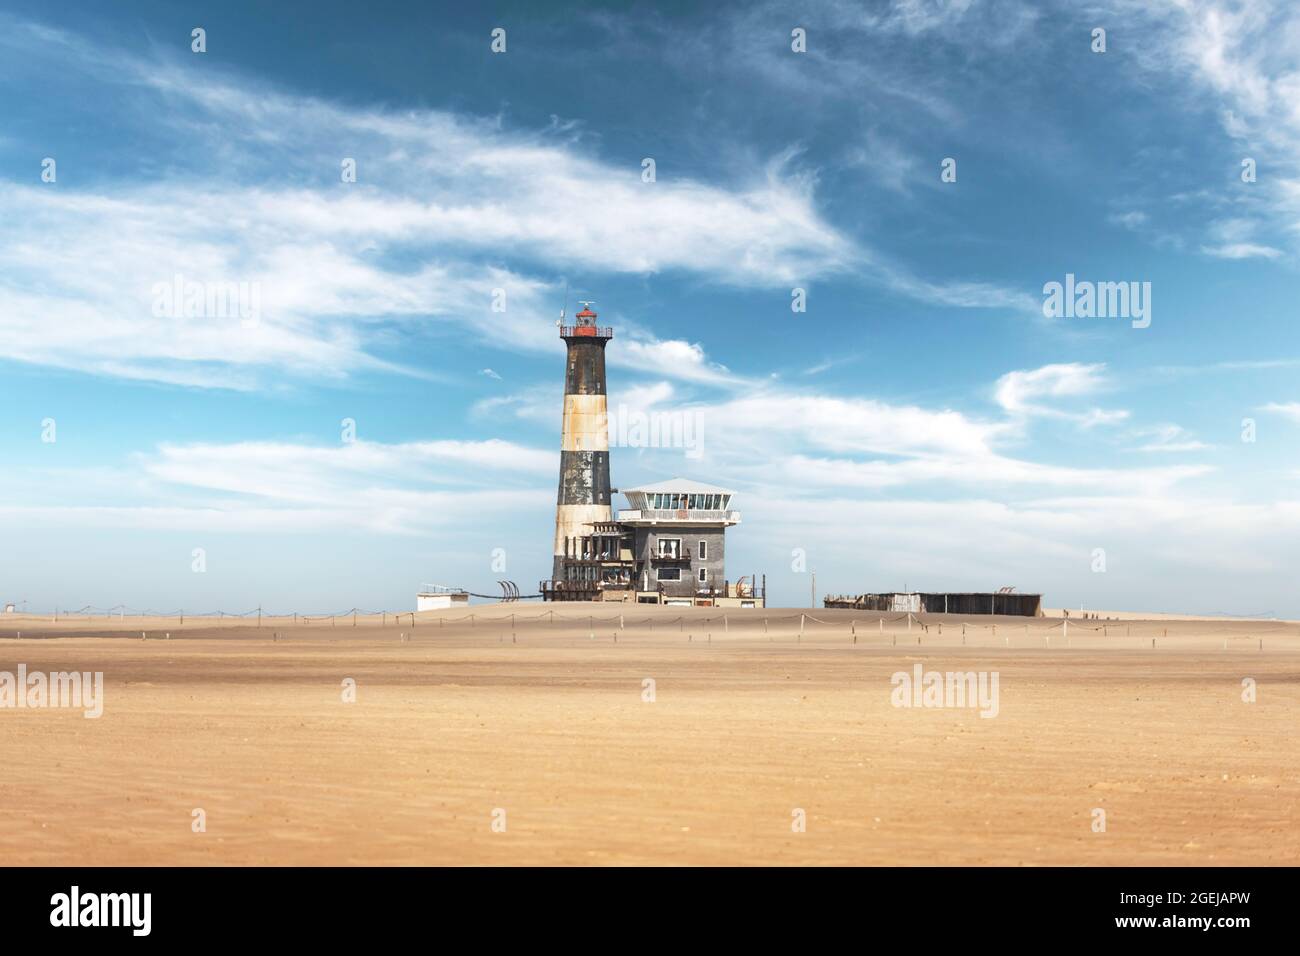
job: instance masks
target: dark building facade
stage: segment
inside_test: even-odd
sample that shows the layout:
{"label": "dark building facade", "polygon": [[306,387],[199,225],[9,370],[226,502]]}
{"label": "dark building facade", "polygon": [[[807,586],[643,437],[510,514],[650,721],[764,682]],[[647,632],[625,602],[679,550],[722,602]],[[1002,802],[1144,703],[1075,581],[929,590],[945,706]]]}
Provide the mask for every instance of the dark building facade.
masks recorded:
{"label": "dark building facade", "polygon": [[733,493],[725,488],[677,478],[623,491],[631,507],[618,513],[618,523],[630,532],[636,587],[640,593],[658,592],[666,602],[709,600],[721,596],[735,599],[737,588],[751,597],[762,589],[750,578],[731,583],[725,571],[726,529],[740,522],[740,513],[731,508]]}
{"label": "dark building facade", "polygon": [[578,535],[567,536],[556,564],[564,576],[541,582],[543,596],[552,600],[610,600],[714,606],[762,607],[766,588],[752,575],[729,580],[726,570],[726,529],[740,522],[740,514],[732,508],[733,491],[685,479],[676,479],[623,491],[631,507],[617,512],[615,520],[588,522]]}
{"label": "dark building facade", "polygon": [[993,592],[891,592],[864,594],[853,596],[828,596],[823,600],[826,608],[847,608],[895,613],[923,613],[978,614],[1024,616],[1043,616],[1041,594],[1021,594],[1009,588]]}

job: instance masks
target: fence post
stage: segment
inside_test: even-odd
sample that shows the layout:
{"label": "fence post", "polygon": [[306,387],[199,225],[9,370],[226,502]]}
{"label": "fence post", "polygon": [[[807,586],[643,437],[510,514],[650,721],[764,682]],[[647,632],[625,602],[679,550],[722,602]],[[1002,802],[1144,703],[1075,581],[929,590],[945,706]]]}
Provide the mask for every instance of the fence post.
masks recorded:
{"label": "fence post", "polygon": [[805,615],[801,613],[800,618],[800,626],[798,639],[800,643],[801,642],[804,630],[805,622]]}

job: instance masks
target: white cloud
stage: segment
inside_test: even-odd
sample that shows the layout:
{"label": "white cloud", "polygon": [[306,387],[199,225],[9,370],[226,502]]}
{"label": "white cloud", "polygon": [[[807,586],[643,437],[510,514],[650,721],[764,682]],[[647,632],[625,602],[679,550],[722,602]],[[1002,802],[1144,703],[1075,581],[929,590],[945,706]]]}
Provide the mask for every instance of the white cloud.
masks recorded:
{"label": "white cloud", "polygon": [[1133,30],[1146,31],[1153,40],[1138,51],[1138,62],[1157,72],[1190,79],[1186,92],[1200,104],[1209,96],[1217,108],[1223,128],[1240,145],[1242,157],[1252,157],[1260,164],[1258,181],[1247,186],[1261,201],[1256,205],[1248,193],[1233,198],[1236,207],[1258,210],[1254,218],[1237,217],[1233,222],[1239,233],[1235,238],[1222,236],[1223,223],[1212,223],[1208,231],[1219,239],[1202,244],[1202,253],[1222,259],[1282,258],[1282,250],[1271,244],[1250,239],[1245,234],[1270,226],[1280,233],[1293,233],[1300,224],[1300,91],[1300,21],[1293,3],[1262,0],[1240,3],[1217,0],[1170,0],[1157,4],[1142,2],[1119,2],[1117,6]]}
{"label": "white cloud", "polygon": [[[752,394],[736,395],[716,402],[675,400],[673,407],[689,411],[706,424],[701,442],[706,458],[704,467],[750,486],[780,485],[816,495],[836,486],[869,489],[925,489],[927,494],[955,494],[961,488],[999,486],[1111,491],[1130,495],[1136,489],[1167,492],[1175,485],[1210,473],[1210,467],[1195,464],[1163,468],[1115,468],[1049,465],[1010,456],[1002,448],[1022,438],[1023,420],[1032,414],[1081,426],[1116,421],[1126,413],[1101,411],[1067,412],[1042,404],[1041,399],[1085,395],[1104,387],[1103,366],[1061,366],[1006,375],[1000,382],[999,398],[1007,417],[987,421],[953,409],[937,409],[798,391],[770,385]],[[692,464],[668,461],[663,467]],[[659,464],[680,451],[659,457]]]}
{"label": "white cloud", "polygon": [[1187,480],[1207,474],[1211,469],[1206,466],[1189,466],[1165,468],[1087,468],[1041,464],[994,454],[963,459],[952,457],[924,457],[895,461],[878,460],[864,462],[795,456],[784,461],[784,471],[788,480],[801,482],[805,486],[832,486],[886,489],[938,483],[983,488],[1012,485],[1103,489],[1115,493],[1131,494],[1137,491],[1159,493]]}
{"label": "white cloud", "polygon": [[1106,410],[1094,408],[1082,412],[1065,410],[1042,399],[1068,399],[1093,394],[1105,388],[1104,363],[1058,363],[1031,370],[1013,371],[1002,376],[995,385],[994,400],[1007,412],[1018,417],[1038,416],[1071,420],[1083,427],[1112,424],[1128,419],[1129,413],[1125,410]]}
{"label": "white cloud", "polygon": [[1215,246],[1202,246],[1201,251],[1205,254],[1217,258],[1234,260],[1256,258],[1276,259],[1283,255],[1282,251],[1273,247],[1250,243],[1231,243]]}
{"label": "white cloud", "polygon": [[1279,415],[1296,422],[1300,424],[1300,402],[1287,402],[1283,403],[1271,402],[1260,407],[1261,411]]}
{"label": "white cloud", "polygon": [[1187,429],[1175,424],[1164,424],[1147,428],[1134,429],[1131,435],[1137,439],[1147,439],[1147,441],[1135,450],[1143,452],[1157,452],[1172,453],[1207,450],[1210,446],[1196,439]]}
{"label": "white cloud", "polygon": [[610,353],[610,363],[645,373],[669,375],[675,378],[717,385],[734,385],[743,383],[725,367],[709,361],[700,345],[680,340],[642,341],[636,339],[624,342]]}
{"label": "white cloud", "polygon": [[1090,394],[1099,390],[1104,383],[1103,364],[1058,363],[1031,370],[1020,370],[1007,373],[998,380],[995,392],[996,402],[1010,413],[1031,413],[1037,409],[1032,400],[1044,397],[1069,397]]}
{"label": "white cloud", "polygon": [[[554,269],[613,274],[683,271],[717,283],[772,288],[847,269],[860,256],[853,242],[825,222],[814,205],[811,178],[789,171],[783,161],[737,173],[736,182],[720,185],[665,174],[650,184],[641,182],[639,158],[603,160],[566,130],[506,131],[499,123],[430,110],[401,113],[341,106],[114,54],[65,33],[30,28],[5,30],[4,49],[15,58],[32,52],[63,64],[72,81],[106,86],[150,119],[138,136],[167,136],[181,154],[168,178],[145,185],[122,181],[82,190],[61,182],[0,190],[0,212],[9,230],[0,252],[0,327],[11,359],[106,374],[210,386],[254,387],[268,372],[343,377],[365,368],[397,368],[372,356],[384,340],[419,335],[428,321],[493,328],[486,344],[515,349],[558,349],[551,322],[558,299]],[[180,320],[152,314],[151,288],[178,275],[195,282],[246,282],[260,289],[262,318],[254,329],[223,318]],[[666,373],[705,379],[725,375],[688,342],[659,342],[644,332],[628,346],[631,358],[659,364]],[[358,159],[358,183],[340,183],[340,142]],[[493,288],[507,291],[507,312],[489,312]]]}
{"label": "white cloud", "polygon": [[705,420],[720,423],[708,436],[708,442],[730,448],[750,448],[760,461],[782,449],[802,447],[849,454],[879,453],[895,455],[946,455],[969,457],[987,454],[993,441],[1008,431],[1005,423],[977,421],[956,410],[935,411],[915,406],[894,405],[870,399],[845,398],[771,389],[757,394],[737,397],[697,408]]}
{"label": "white cloud", "polygon": [[1147,224],[1149,217],[1147,213],[1135,210],[1132,210],[1121,213],[1115,213],[1108,216],[1107,219],[1111,223],[1119,225],[1129,229],[1135,230]]}
{"label": "white cloud", "polygon": [[[910,586],[937,589],[989,589],[1007,585],[1045,594],[1049,605],[1194,613],[1295,613],[1295,604],[1285,602],[1296,534],[1300,534],[1300,501],[1257,502],[1117,489],[1114,494],[996,500],[980,495],[949,500],[876,498],[853,494],[809,500],[791,498],[770,486],[736,497],[748,525],[762,527],[767,550],[748,541],[729,544],[729,559],[772,569],[772,558],[787,557],[791,546],[804,547],[819,569],[818,584],[832,592],[857,593]],[[769,583],[793,593],[804,576],[769,572]],[[1107,552],[1108,573],[1091,572],[1094,548]],[[863,547],[863,536],[844,535],[845,527],[861,529],[871,546]]]}
{"label": "white cloud", "polygon": [[498,439],[479,441],[442,440],[388,444],[359,440],[332,446],[299,445],[276,442],[245,442],[229,444],[162,444],[155,455],[142,458],[143,471],[155,478],[188,486],[243,493],[286,500],[312,500],[320,489],[333,489],[342,477],[359,482],[436,481],[440,484],[478,483],[478,469],[534,477],[558,472],[559,453],[530,448]]}
{"label": "white cloud", "polygon": [[127,466],[99,475],[76,469],[46,468],[37,473],[5,476],[22,488],[38,483],[50,493],[25,496],[29,503],[1,509],[15,525],[84,528],[141,528],[173,531],[204,530],[253,533],[341,531],[409,535],[450,528],[466,531],[536,516],[554,506],[554,480],[559,468],[559,452],[494,439],[478,441],[447,440],[388,443],[361,440],[329,446],[280,441],[167,444],[132,455]]}

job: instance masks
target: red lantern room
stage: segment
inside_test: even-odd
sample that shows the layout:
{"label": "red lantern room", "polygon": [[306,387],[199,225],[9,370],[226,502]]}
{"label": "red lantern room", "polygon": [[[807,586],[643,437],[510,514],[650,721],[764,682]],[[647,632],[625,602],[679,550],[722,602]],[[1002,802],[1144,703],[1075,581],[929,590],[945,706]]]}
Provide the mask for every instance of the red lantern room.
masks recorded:
{"label": "red lantern room", "polygon": [[595,322],[597,315],[590,307],[592,303],[588,301],[582,301],[583,309],[575,314],[575,326],[561,326],[561,336],[567,339],[571,337],[594,338],[607,339],[612,338],[612,328],[600,329]]}

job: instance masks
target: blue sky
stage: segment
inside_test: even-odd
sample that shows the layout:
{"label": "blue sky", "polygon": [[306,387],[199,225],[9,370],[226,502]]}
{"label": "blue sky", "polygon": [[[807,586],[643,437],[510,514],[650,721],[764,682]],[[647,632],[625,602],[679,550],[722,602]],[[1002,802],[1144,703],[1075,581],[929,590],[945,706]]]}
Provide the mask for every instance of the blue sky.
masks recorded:
{"label": "blue sky", "polygon": [[[730,574],[766,573],[775,603],[807,602],[809,577],[791,566],[800,548],[822,591],[1021,588],[1060,606],[1300,615],[1294,572],[1300,542],[1300,356],[1295,329],[1300,174],[1300,17],[1283,3],[1048,4],[962,2],[662,5],[540,12],[536,5],[313,4],[310,16],[263,4],[73,3],[0,12],[0,449],[0,598],[42,609],[90,604],[190,610],[406,608],[421,581],[488,589],[505,576],[531,588],[550,568],[563,360],[554,325],[563,300],[590,299],[617,335],[610,347],[610,404],[639,413],[692,415],[704,428],[698,458],[679,448],[614,448],[613,483],[625,487],[678,474],[732,487],[745,520],[729,540]],[[1043,286],[1070,274],[1095,282],[1150,282],[1151,320],[1045,317]],[[157,314],[155,287],[176,277],[257,288],[258,318]],[[191,52],[193,28],[206,30],[206,53]],[[956,182],[940,181],[943,159],[956,159]],[[792,29],[806,30],[806,53],[791,50]],[[493,29],[506,30],[505,53],[490,50]],[[806,290],[807,311],[791,311],[794,288]],[[1242,159],[1255,160],[1256,182],[1242,182]],[[343,419],[356,421],[356,442],[341,441]],[[1106,52],[1092,52],[1095,27],[1106,29]]]}

